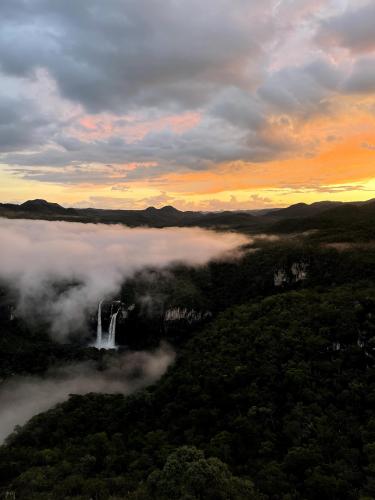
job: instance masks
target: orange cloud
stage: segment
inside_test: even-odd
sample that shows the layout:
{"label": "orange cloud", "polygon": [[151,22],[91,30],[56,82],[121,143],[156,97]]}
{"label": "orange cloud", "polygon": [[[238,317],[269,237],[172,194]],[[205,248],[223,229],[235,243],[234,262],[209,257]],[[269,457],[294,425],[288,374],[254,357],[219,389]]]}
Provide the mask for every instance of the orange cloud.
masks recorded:
{"label": "orange cloud", "polygon": [[282,188],[286,186],[321,185],[356,183],[375,179],[375,111],[370,98],[359,100],[352,97],[337,98],[329,116],[318,116],[305,122],[301,120],[281,120],[275,117],[264,134],[277,143],[284,142],[291,145],[291,149],[283,153],[284,157],[264,163],[251,163],[240,161],[223,164],[206,171],[202,171],[168,174],[162,178],[162,184],[167,185],[173,191],[191,196],[195,194],[211,194],[232,191]]}
{"label": "orange cloud", "polygon": [[186,112],[178,115],[168,115],[153,119],[147,119],[141,116],[135,115],[127,115],[120,118],[110,114],[89,115],[81,118],[78,123],[80,127],[74,127],[69,130],[75,137],[83,141],[94,140],[104,140],[109,138],[113,135],[124,138],[128,142],[133,142],[141,140],[149,133],[169,129],[176,134],[180,134],[198,125],[201,119],[200,112]]}

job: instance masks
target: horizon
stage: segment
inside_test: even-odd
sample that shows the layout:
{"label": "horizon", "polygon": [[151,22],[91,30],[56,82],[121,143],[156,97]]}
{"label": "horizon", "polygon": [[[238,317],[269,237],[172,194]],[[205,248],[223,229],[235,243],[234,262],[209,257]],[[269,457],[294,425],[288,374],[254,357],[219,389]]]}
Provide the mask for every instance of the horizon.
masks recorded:
{"label": "horizon", "polygon": [[[375,5],[369,0],[278,1],[207,0],[203,3],[157,1],[151,5],[145,0],[134,2],[116,0],[52,4],[40,0],[29,9],[19,0],[5,0],[0,6],[3,29],[0,46],[0,198],[6,203],[20,203],[31,198],[52,199],[63,206],[117,209],[142,209],[146,207],[171,205],[182,211],[254,210],[280,208],[301,202],[309,204],[319,201],[364,201],[375,196],[375,39]],[[190,16],[191,9],[205,12],[204,16]]]}
{"label": "horizon", "polygon": [[[237,212],[245,212],[268,211],[283,209],[298,205],[304,205],[309,206],[317,204],[331,203],[354,204],[364,204],[374,202],[375,198],[370,198],[365,200],[347,200],[349,201],[337,200],[323,199],[308,203],[301,201],[283,206],[277,206],[265,208],[246,208],[234,209],[236,208],[217,210],[212,209],[210,210],[201,210],[197,209],[192,211],[207,213],[211,213],[228,211]],[[145,211],[149,209],[154,209],[159,210],[169,208],[182,212],[191,210],[181,210],[173,205],[165,205],[155,206],[151,205],[140,208],[115,208],[69,205],[41,198],[32,198],[34,199],[29,199],[19,202],[0,202],[0,206],[8,204],[21,206],[26,203],[31,202],[41,202],[49,204],[54,204],[66,209],[85,209],[87,208],[100,210]]]}
{"label": "horizon", "polygon": [[375,500],[374,374],[375,356],[375,0],[0,0],[0,499],[35,500],[201,500]]}

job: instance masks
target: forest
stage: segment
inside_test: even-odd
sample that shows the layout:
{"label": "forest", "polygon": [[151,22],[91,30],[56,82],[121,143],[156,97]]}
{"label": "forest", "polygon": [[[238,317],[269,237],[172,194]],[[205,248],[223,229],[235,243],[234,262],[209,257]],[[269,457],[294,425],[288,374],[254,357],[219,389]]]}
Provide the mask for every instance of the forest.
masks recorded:
{"label": "forest", "polygon": [[375,500],[375,0],[0,0],[0,500]]}
{"label": "forest", "polygon": [[[166,270],[149,269],[141,271],[123,284],[120,298],[137,304],[125,325],[119,324],[118,335],[124,337],[125,350],[155,349],[161,340],[174,347],[176,359],[159,381],[128,396],[120,394],[98,394],[72,395],[68,400],[32,418],[26,425],[16,428],[0,449],[0,485],[3,498],[46,499],[244,499],[370,499],[375,497],[375,419],[373,413],[375,398],[375,254],[367,242],[344,246],[323,243],[313,235],[259,241],[257,249],[246,249],[241,258],[229,260],[216,259],[203,266],[172,265]],[[19,318],[10,320],[6,313],[10,293],[3,286],[0,348],[2,381],[13,375],[44,374],[50,366],[75,361],[92,360],[100,370],[108,358],[119,354],[101,351],[78,342],[61,343],[51,340],[43,326],[32,327]],[[165,324],[162,313],[166,306],[187,308],[211,312],[202,322],[190,323],[182,319]],[[154,306],[147,313],[143,299],[146,293]]]}

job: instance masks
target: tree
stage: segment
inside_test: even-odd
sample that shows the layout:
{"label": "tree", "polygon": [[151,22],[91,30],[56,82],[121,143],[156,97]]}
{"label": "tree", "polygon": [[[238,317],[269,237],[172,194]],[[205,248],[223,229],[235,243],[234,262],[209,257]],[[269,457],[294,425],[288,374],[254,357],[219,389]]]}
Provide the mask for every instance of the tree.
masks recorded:
{"label": "tree", "polygon": [[215,500],[241,500],[245,498],[249,500],[258,498],[254,491],[251,481],[233,476],[229,470],[228,466],[216,458],[205,459],[203,452],[194,447],[183,446],[179,448],[169,456],[162,470],[154,471],[148,478],[146,483],[147,491],[151,498],[162,500],[194,500],[198,499]]}

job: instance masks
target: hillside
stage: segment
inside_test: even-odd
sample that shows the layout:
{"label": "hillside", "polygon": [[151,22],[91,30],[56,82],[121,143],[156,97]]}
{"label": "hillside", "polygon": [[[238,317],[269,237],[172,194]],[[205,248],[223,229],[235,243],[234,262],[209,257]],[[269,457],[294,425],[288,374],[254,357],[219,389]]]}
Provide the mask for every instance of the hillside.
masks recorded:
{"label": "hillside", "polygon": [[301,203],[295,204],[283,209],[274,210],[265,215],[269,218],[278,219],[287,219],[309,217],[314,216],[327,211],[335,207],[343,206],[343,202],[321,201],[323,202],[316,202],[311,204]]}
{"label": "hillside", "polygon": [[[89,498],[95,491],[98,498],[107,498],[111,495],[123,498],[164,500],[179,499],[182,491],[194,493],[190,498],[226,499],[265,498],[345,499],[372,498],[375,493],[370,475],[372,460],[374,381],[373,359],[375,326],[373,320],[375,311],[374,288],[353,286],[328,290],[323,293],[312,291],[292,292],[230,309],[203,332],[196,335],[183,348],[175,365],[156,386],[130,397],[102,395],[77,396],[42,415],[34,417],[26,427],[13,435],[6,446],[0,449],[0,480],[24,499]],[[224,476],[221,488],[209,494],[210,472]],[[194,474],[177,474],[194,461],[196,473],[202,478],[198,484]],[[173,478],[167,473],[169,467],[173,468]]]}
{"label": "hillside", "polygon": [[30,200],[20,205],[10,204],[0,204],[0,217],[75,221],[80,222],[109,223],[119,223],[132,227],[142,226],[155,227],[171,227],[175,226],[186,227],[193,226],[234,230],[248,232],[287,233],[301,232],[316,229],[323,231],[336,231],[339,236],[341,232],[348,235],[354,232],[358,238],[370,239],[373,237],[373,222],[375,214],[375,201],[346,203],[325,201],[311,204],[299,203],[283,209],[276,209],[253,211],[233,211],[211,212],[180,211],[170,205],[161,208],[149,207],[143,210],[114,210],[87,208],[83,209],[73,208],[65,208],[60,205],[42,200]]}
{"label": "hillside", "polygon": [[88,208],[82,209],[65,208],[55,203],[50,203],[44,200],[30,200],[20,205],[8,204],[0,204],[0,216],[11,218],[23,218],[72,221],[81,222],[121,223],[131,227],[142,226],[156,227],[187,226],[213,227],[218,226],[237,229],[258,228],[262,223],[262,218],[245,212],[228,211],[224,212],[206,212],[180,211],[171,206],[166,206],[161,208],[149,207],[143,210],[112,210]]}
{"label": "hillside", "polygon": [[359,204],[343,204],[325,211],[314,216],[299,218],[289,218],[281,220],[272,225],[272,230],[279,233],[301,232],[311,230],[320,230],[321,234],[326,235],[331,239],[335,238],[339,241],[371,240],[375,238],[375,201],[371,200],[367,203]]}
{"label": "hillside", "polygon": [[[32,321],[26,322],[14,312],[16,296],[3,284],[0,291],[0,376],[4,385],[31,380],[53,382],[64,367],[74,371],[80,363],[89,363],[100,374],[110,362],[116,364],[125,352],[153,352],[166,341],[176,351],[176,362],[157,383],[126,397],[121,394],[101,394],[71,395],[69,400],[33,417],[25,426],[17,429],[0,449],[0,498],[10,494],[23,500],[55,500],[76,499],[178,500],[182,498],[220,500],[317,500],[360,500],[374,498],[373,467],[374,425],[373,421],[375,344],[375,254],[372,245],[347,246],[343,251],[306,237],[289,237],[270,241],[259,239],[255,252],[251,250],[235,260],[214,260],[200,267],[177,264],[165,270],[146,268],[123,282],[118,300],[135,306],[126,318],[119,318],[116,333],[120,350],[105,351],[90,347],[96,334],[97,319],[96,310],[90,311],[85,336],[62,344],[50,339],[46,323],[34,313]],[[165,312],[179,309],[190,311],[210,311],[204,321],[190,323],[183,318],[167,322]],[[109,303],[103,317],[107,323],[111,307]],[[162,213],[175,216],[174,208],[167,208]],[[355,210],[372,210],[371,203]]]}

